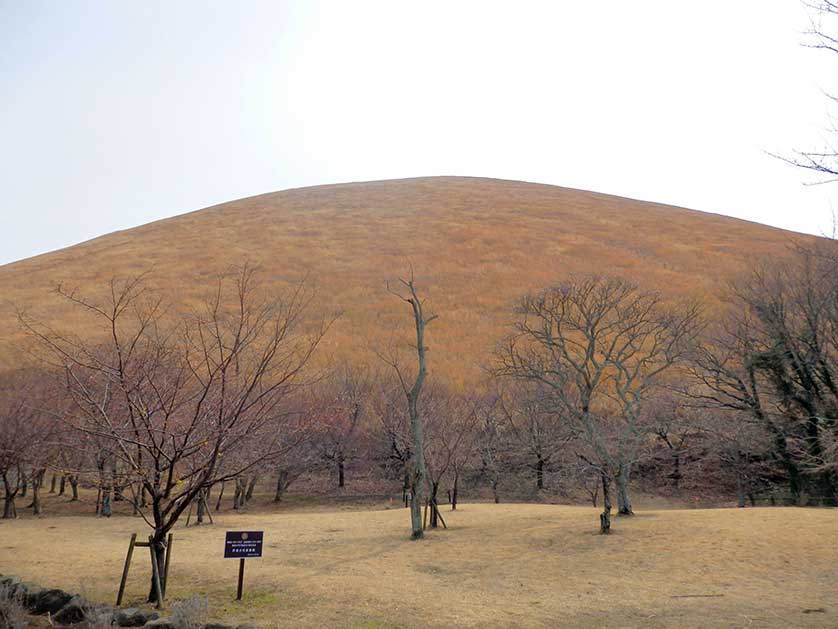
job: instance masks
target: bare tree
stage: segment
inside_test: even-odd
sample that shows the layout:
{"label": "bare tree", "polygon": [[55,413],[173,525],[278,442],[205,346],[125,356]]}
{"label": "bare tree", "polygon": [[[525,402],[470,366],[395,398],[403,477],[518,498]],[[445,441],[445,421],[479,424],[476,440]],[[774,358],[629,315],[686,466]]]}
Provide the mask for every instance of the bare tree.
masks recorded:
{"label": "bare tree", "polygon": [[381,355],[381,358],[391,366],[396,374],[407,401],[408,413],[411,427],[413,466],[411,481],[411,524],[412,528],[411,539],[419,539],[423,538],[422,507],[428,475],[424,455],[424,427],[419,402],[423,386],[427,377],[427,347],[424,340],[426,328],[438,315],[428,315],[425,311],[425,301],[419,298],[412,271],[410,277],[399,279],[400,290],[387,286],[389,292],[410,305],[415,326],[416,342],[417,371],[412,384],[408,383],[408,376],[396,357]]}
{"label": "bare tree", "polygon": [[[807,38],[802,45],[806,47],[838,54],[838,3],[834,0],[802,0],[802,4],[810,11],[810,27],[805,34]],[[831,115],[821,149],[794,151],[793,156],[789,157],[774,155],[780,159],[797,167],[825,175],[826,179],[817,183],[833,182],[838,174],[838,148],[833,139],[838,131],[834,118]],[[826,92],[826,96],[832,106],[838,101],[838,96]]]}
{"label": "bare tree", "polygon": [[370,388],[368,374],[362,369],[343,362],[329,376],[312,391],[314,402],[313,441],[322,459],[334,470],[340,490],[345,486],[347,465],[357,458],[362,438],[364,413],[368,403]]}
{"label": "bare tree", "polygon": [[33,511],[36,516],[41,512],[39,492],[47,457],[50,453],[50,443],[53,431],[51,424],[44,410],[46,399],[44,387],[38,385],[44,375],[28,370],[0,374],[0,476],[3,482],[4,500],[3,519],[18,517],[15,500],[25,484],[27,467],[37,471],[32,475],[33,489]]}
{"label": "bare tree", "polygon": [[522,299],[518,308],[519,319],[515,331],[497,353],[496,374],[527,382],[587,447],[586,458],[601,474],[606,507],[601,518],[601,533],[610,531],[610,487],[613,480],[617,481],[621,513],[632,514],[628,491],[629,475],[639,449],[645,443],[645,432],[640,424],[643,403],[661,383],[664,373],[684,357],[696,333],[699,323],[697,306],[688,305],[678,308],[667,307],[658,294],[642,291],[626,280],[596,276],[574,276],[559,286]]}
{"label": "bare tree", "polygon": [[[137,487],[133,504],[140,508],[140,494],[148,495],[148,509],[138,511],[153,529],[153,546],[161,562],[166,535],[198,495],[218,483],[242,477],[267,457],[279,454],[293,439],[279,439],[289,413],[288,401],[327,326],[318,323],[306,331],[302,318],[312,296],[300,286],[284,299],[266,295],[258,289],[253,269],[245,267],[240,273],[221,278],[212,294],[196,310],[182,315],[164,307],[163,297],[148,288],[145,277],[111,282],[108,298],[100,304],[59,287],[58,294],[101,325],[105,342],[97,344],[49,329],[26,317],[23,325],[42,343],[49,361],[63,369],[65,384],[75,404],[68,419],[79,431],[109,441],[112,452]],[[157,600],[153,584],[148,600]]]}
{"label": "bare tree", "polygon": [[798,249],[795,257],[780,264],[770,262],[758,266],[731,289],[730,297],[733,307],[725,322],[702,343],[694,358],[692,373],[697,384],[689,393],[695,402],[724,411],[737,411],[770,435],[774,454],[786,472],[792,502],[797,503],[808,493],[809,499],[834,504],[838,496],[834,443],[838,432],[838,243],[824,240],[816,246]]}

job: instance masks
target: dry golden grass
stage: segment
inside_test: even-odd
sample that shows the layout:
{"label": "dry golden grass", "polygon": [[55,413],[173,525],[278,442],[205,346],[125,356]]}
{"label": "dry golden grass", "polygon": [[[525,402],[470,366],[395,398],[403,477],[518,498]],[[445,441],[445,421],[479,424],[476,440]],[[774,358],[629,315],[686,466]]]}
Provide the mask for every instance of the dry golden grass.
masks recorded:
{"label": "dry golden grass", "polygon": [[14,345],[21,340],[12,303],[60,326],[86,332],[80,319],[50,295],[50,286],[61,280],[90,294],[101,294],[112,276],[129,276],[154,268],[153,282],[181,300],[194,299],[207,290],[209,281],[230,266],[248,260],[262,266],[267,284],[281,286],[307,275],[319,286],[321,311],[342,310],[343,316],[327,337],[323,354],[348,354],[365,359],[364,348],[398,328],[408,328],[409,311],[384,290],[384,282],[406,272],[409,260],[415,267],[419,286],[441,317],[430,329],[432,370],[456,382],[469,383],[480,375],[480,365],[509,326],[511,303],[525,291],[555,284],[572,271],[618,274],[673,295],[689,295],[713,302],[716,291],[757,257],[783,255],[792,241],[809,237],[722,216],[547,185],[476,178],[438,177],[305,188],[273,193],[232,202],[109,235],[73,247],[0,267],[0,353],[10,363]]}
{"label": "dry golden grass", "polygon": [[[791,508],[650,510],[615,522],[615,533],[607,538],[596,534],[596,510],[584,507],[517,504],[465,504],[456,512],[443,511],[450,529],[430,532],[423,542],[408,542],[408,513],[402,509],[352,511],[335,508],[272,508],[249,514],[220,513],[214,525],[176,529],[169,600],[195,593],[208,594],[213,617],[241,622],[252,621],[264,627],[702,627],[838,627],[838,577],[838,510]],[[90,516],[54,516],[0,522],[0,572],[18,574],[33,581],[74,590],[82,588],[94,599],[113,602],[130,532],[147,533],[141,520],[121,515],[104,521]],[[222,559],[224,530],[265,530],[265,557],[247,561],[245,601],[234,602],[237,561]],[[146,554],[138,549],[128,588],[128,603],[142,602],[149,570]],[[49,495],[47,507],[54,514],[61,499]]]}

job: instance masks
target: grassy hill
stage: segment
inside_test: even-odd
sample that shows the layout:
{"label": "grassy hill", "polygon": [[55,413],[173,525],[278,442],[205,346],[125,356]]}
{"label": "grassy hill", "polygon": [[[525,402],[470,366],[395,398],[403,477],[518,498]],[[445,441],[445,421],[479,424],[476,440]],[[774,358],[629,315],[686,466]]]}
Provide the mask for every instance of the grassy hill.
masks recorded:
{"label": "grassy hill", "polygon": [[405,273],[412,263],[420,287],[440,317],[430,329],[431,370],[463,383],[480,376],[480,364],[511,322],[511,304],[523,292],[555,283],[571,272],[590,271],[620,275],[673,296],[690,295],[715,303],[719,290],[755,257],[784,255],[792,242],[808,237],[745,221],[685,209],[547,185],[477,178],[435,177],[292,189],[238,200],[97,238],[85,243],[0,267],[0,341],[5,345],[0,354],[7,363],[22,335],[17,328],[14,307],[22,308],[62,328],[80,324],[49,290],[54,283],[63,281],[89,295],[102,294],[109,278],[131,276],[152,268],[151,283],[183,300],[199,297],[218,273],[247,261],[261,266],[263,282],[279,287],[306,277],[317,286],[319,309],[343,313],[324,346],[328,353],[362,355],[370,344],[386,343],[396,329],[409,325],[409,310],[385,291],[385,281]]}

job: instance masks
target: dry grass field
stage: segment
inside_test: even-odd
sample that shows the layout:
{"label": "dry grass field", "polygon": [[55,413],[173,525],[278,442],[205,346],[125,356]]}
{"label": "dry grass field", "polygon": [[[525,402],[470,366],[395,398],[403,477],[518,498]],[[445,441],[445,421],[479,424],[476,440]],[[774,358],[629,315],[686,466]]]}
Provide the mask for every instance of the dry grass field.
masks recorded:
{"label": "dry grass field", "polygon": [[110,277],[128,277],[153,268],[152,283],[186,303],[206,293],[217,274],[247,260],[261,266],[265,282],[280,287],[306,276],[318,289],[318,312],[342,312],[341,318],[328,335],[320,357],[352,353],[354,360],[363,360],[368,346],[386,341],[394,328],[409,329],[406,307],[386,292],[385,281],[405,272],[412,261],[420,288],[440,317],[429,330],[433,371],[454,382],[467,383],[477,378],[489,352],[508,329],[512,303],[525,291],[555,284],[571,272],[596,272],[620,275],[673,296],[689,295],[716,304],[718,291],[750,261],[763,257],[784,255],[793,241],[809,237],[718,215],[553,186],[477,178],[439,177],[301,188],[247,198],[105,236],[69,248],[0,267],[0,360],[8,363],[21,336],[16,324],[15,305],[63,329],[85,333],[84,324],[49,293],[59,280],[92,296],[103,294]]}
{"label": "dry grass field", "polygon": [[[408,542],[408,514],[402,509],[347,510],[336,507],[264,507],[248,514],[221,513],[214,525],[176,529],[169,600],[197,593],[209,596],[211,614],[219,620],[252,621],[263,627],[336,627],[359,628],[410,627],[838,627],[838,510],[793,508],[641,510],[637,517],[617,520],[613,536],[596,536],[596,512],[593,508],[526,504],[465,504],[455,513],[444,511],[450,529],[430,532],[423,542]],[[0,573],[14,573],[36,582],[84,592],[92,599],[113,603],[129,536],[133,532],[145,533],[142,521],[123,515],[106,520],[76,514],[90,503],[77,504],[75,514],[55,514],[61,497],[47,496],[49,517],[0,522]],[[237,561],[222,559],[224,530],[265,530],[265,557],[247,561],[245,601],[234,602]],[[128,587],[128,603],[142,602],[149,571],[147,558],[139,548]]]}

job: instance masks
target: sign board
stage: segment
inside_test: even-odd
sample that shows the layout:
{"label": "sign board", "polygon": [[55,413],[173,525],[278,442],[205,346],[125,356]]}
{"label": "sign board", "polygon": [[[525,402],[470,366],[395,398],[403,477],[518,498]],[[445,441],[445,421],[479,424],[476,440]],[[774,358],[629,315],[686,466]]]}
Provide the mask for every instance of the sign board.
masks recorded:
{"label": "sign board", "polygon": [[263,538],[263,531],[227,531],[225,541],[224,558],[257,558],[262,556]]}

